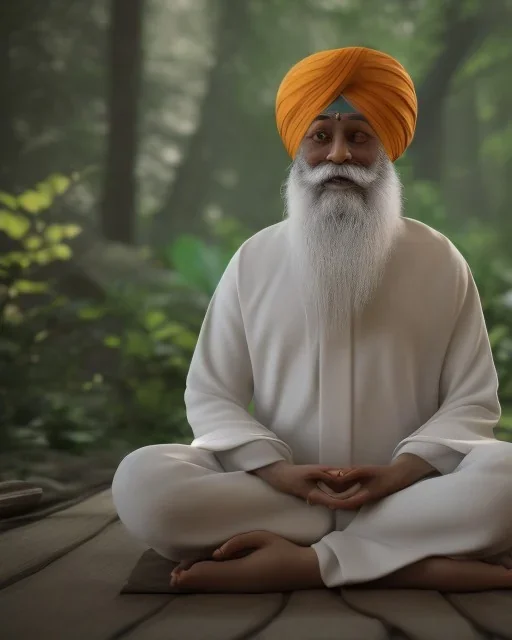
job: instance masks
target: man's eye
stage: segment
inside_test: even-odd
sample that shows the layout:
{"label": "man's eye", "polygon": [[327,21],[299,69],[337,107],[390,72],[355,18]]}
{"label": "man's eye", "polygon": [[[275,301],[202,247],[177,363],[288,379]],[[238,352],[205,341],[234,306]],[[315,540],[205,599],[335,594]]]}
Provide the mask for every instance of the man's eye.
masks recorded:
{"label": "man's eye", "polygon": [[368,135],[362,132],[355,132],[352,137],[352,141],[359,144],[366,142],[368,139]]}
{"label": "man's eye", "polygon": [[322,142],[326,141],[328,138],[328,134],[324,131],[317,131],[313,136],[313,138],[315,141]]}

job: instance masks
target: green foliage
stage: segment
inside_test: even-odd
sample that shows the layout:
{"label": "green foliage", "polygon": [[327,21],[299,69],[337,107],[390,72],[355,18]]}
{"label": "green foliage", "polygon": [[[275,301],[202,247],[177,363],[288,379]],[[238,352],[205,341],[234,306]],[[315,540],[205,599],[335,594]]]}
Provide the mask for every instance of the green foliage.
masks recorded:
{"label": "green foliage", "polygon": [[62,297],[34,307],[28,312],[12,303],[4,307],[2,336],[0,342],[0,402],[4,408],[0,428],[0,437],[11,446],[19,445],[21,438],[43,446],[80,452],[94,445],[117,438],[137,444],[188,437],[183,405],[184,384],[189,361],[197,339],[198,326],[193,322],[188,325],[172,320],[176,314],[170,294],[167,307],[161,299],[156,308],[131,292],[113,292],[103,303],[79,302]]}
{"label": "green foliage", "polygon": [[512,402],[512,260],[509,254],[503,250],[503,243],[498,233],[491,227],[477,220],[468,220],[463,228],[458,228],[448,220],[437,188],[429,183],[413,182],[406,190],[406,208],[419,220],[439,230],[449,237],[465,258],[469,265],[478,288],[494,358],[500,382],[500,396],[503,402]]}
{"label": "green foliage", "polygon": [[184,235],[178,238],[163,252],[163,263],[177,272],[183,283],[194,289],[211,297],[226,267],[234,254],[249,235],[248,231],[242,228],[241,224],[234,219],[221,217],[209,220],[211,241],[207,242],[197,237],[189,235]]}
{"label": "green foliage", "polygon": [[[28,294],[43,293],[48,287],[46,283],[31,281],[31,274],[40,266],[49,264],[57,260],[69,260],[73,251],[66,241],[74,238],[81,233],[81,228],[74,224],[57,224],[39,214],[49,209],[57,197],[65,194],[72,184],[72,180],[56,173],[33,188],[17,196],[0,191],[0,201],[5,208],[0,209],[0,230],[10,241],[12,249],[0,255],[0,277],[8,289],[8,298],[17,296],[21,293]],[[79,176],[75,176],[73,180],[77,180]]]}
{"label": "green foliage", "polygon": [[207,294],[212,295],[219,278],[223,271],[230,256],[217,247],[209,245],[199,238],[186,235],[180,237],[168,248],[167,261],[172,264],[181,277],[183,282]]}
{"label": "green foliage", "polygon": [[[180,288],[189,290],[194,303],[185,310],[176,291],[170,290],[167,295],[151,296],[132,287],[113,285],[102,301],[79,300],[55,295],[49,283],[29,280],[25,274],[32,269],[31,263],[22,268],[9,290],[9,298],[3,309],[3,329],[0,344],[0,403],[6,409],[0,421],[0,438],[5,446],[19,446],[30,443],[79,453],[113,440],[121,440],[135,446],[151,442],[190,440],[191,436],[185,414],[183,397],[187,372],[207,303],[227,263],[247,234],[234,222],[223,220],[212,225],[212,238],[209,245],[191,235],[180,238],[165,254],[175,262],[181,276]],[[57,246],[77,231],[66,227],[43,226],[35,236],[41,244],[18,252],[21,256],[48,245]],[[44,294],[44,301],[25,309],[24,300],[33,293]]]}
{"label": "green foliage", "polygon": [[464,256],[471,268],[479,291],[495,362],[500,382],[500,396],[503,401],[508,402],[512,401],[512,259],[502,251],[499,235],[480,223],[474,221],[464,233],[452,234],[451,238]]}

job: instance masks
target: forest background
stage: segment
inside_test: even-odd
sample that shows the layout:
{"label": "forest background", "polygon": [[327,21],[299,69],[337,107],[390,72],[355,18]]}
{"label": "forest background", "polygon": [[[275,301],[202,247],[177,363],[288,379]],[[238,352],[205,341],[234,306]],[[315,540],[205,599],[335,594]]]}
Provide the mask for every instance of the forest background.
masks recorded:
{"label": "forest background", "polygon": [[[83,459],[110,469],[125,451],[154,442],[190,442],[183,401],[185,378],[206,306],[228,260],[247,237],[283,217],[280,189],[290,163],[275,128],[274,97],[282,76],[300,58],[321,49],[361,44],[397,56],[413,77],[419,98],[419,119],[414,143],[397,163],[405,188],[405,215],[423,221],[447,235],[466,256],[478,285],[499,377],[504,414],[496,435],[512,442],[512,82],[512,0],[109,0],[19,0],[0,4],[0,477],[49,476],[55,460]],[[59,482],[65,471],[52,475]]]}

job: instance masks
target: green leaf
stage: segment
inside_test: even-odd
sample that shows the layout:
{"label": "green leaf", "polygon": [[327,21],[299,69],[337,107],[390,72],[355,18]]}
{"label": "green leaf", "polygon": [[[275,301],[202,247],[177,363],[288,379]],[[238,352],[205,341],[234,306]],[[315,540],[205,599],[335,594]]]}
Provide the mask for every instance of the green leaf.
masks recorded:
{"label": "green leaf", "polygon": [[82,233],[82,229],[79,225],[73,224],[66,224],[68,225],[63,225],[63,229],[64,237],[70,239],[75,237],[81,234]]}
{"label": "green leaf", "polygon": [[110,348],[119,348],[121,344],[121,340],[120,337],[114,335],[110,335],[110,336],[105,337],[104,341],[103,341],[105,345],[106,346]]}
{"label": "green leaf", "polygon": [[30,228],[30,221],[22,215],[4,210],[0,210],[0,231],[2,231],[11,238],[17,240],[21,239],[26,234]]}
{"label": "green leaf", "polygon": [[217,246],[211,246],[206,244],[201,240],[192,236],[183,235],[166,251],[166,256],[182,278],[186,282],[197,290],[210,296],[212,295],[227,265],[233,254],[232,250]]}
{"label": "green leaf", "polygon": [[67,177],[63,175],[59,174],[54,174],[48,178],[48,182],[54,190],[56,194],[61,195],[66,192],[70,188],[71,180]]}
{"label": "green leaf", "polygon": [[203,262],[208,282],[208,293],[212,296],[232,256],[232,252],[227,252],[221,248],[216,246],[206,246],[203,253]]}
{"label": "green leaf", "polygon": [[62,244],[58,244],[51,247],[50,251],[51,251],[52,256],[60,260],[67,260],[71,258],[73,254],[72,250],[68,245]]}
{"label": "green leaf", "polygon": [[53,224],[47,226],[44,232],[44,235],[47,241],[51,243],[58,243],[67,238],[73,238],[79,235],[83,231],[78,225],[72,224],[63,225],[59,224]]}
{"label": "green leaf", "polygon": [[149,310],[146,314],[144,321],[146,328],[151,331],[161,325],[166,319],[165,313],[159,310]]}
{"label": "green leaf", "polygon": [[35,337],[35,342],[41,342],[45,340],[48,337],[49,333],[49,332],[45,330],[41,330],[43,331],[38,332]]}
{"label": "green leaf", "polygon": [[12,251],[3,256],[0,256],[0,263],[4,266],[18,266],[22,268],[27,268],[32,263],[31,256],[23,252],[19,251]]}
{"label": "green leaf", "polygon": [[496,348],[509,334],[509,330],[508,326],[504,325],[495,325],[489,332],[489,339],[492,349]]}
{"label": "green leaf", "polygon": [[184,371],[188,370],[190,364],[190,360],[185,358],[182,356],[173,356],[168,360],[168,364],[173,367]]}
{"label": "green leaf", "polygon": [[177,346],[188,351],[193,351],[197,342],[197,335],[179,323],[167,323],[155,332],[154,335],[155,339],[163,341],[164,340],[169,340]]}
{"label": "green leaf", "polygon": [[63,240],[64,236],[64,226],[56,224],[52,224],[47,226],[44,232],[44,235],[47,241],[51,243],[59,243]]}
{"label": "green leaf", "polygon": [[0,203],[14,210],[18,207],[17,199],[13,196],[5,192],[1,191],[0,192]]}
{"label": "green leaf", "polygon": [[138,387],[136,388],[135,395],[138,402],[142,407],[153,411],[160,403],[165,393],[165,386],[163,380],[160,378],[153,378],[148,380],[140,382]]}
{"label": "green leaf", "polygon": [[48,283],[44,282],[38,282],[26,280],[18,280],[13,283],[12,287],[20,294],[32,294],[43,293],[48,290]]}
{"label": "green leaf", "polygon": [[48,264],[54,260],[54,257],[49,249],[43,249],[33,253],[32,256],[33,260],[39,264],[43,265]]}
{"label": "green leaf", "polygon": [[29,190],[18,196],[18,202],[20,206],[30,213],[35,214],[47,208],[51,205],[51,200],[46,193],[33,190]]}
{"label": "green leaf", "polygon": [[168,251],[168,256],[180,276],[189,284],[198,290],[202,292],[210,293],[210,288],[209,277],[206,272],[203,257],[206,247],[205,243],[201,240],[193,236],[183,235],[173,243]]}
{"label": "green leaf", "polygon": [[125,348],[127,355],[144,358],[149,356],[151,352],[151,345],[147,336],[141,332],[130,330],[126,332],[126,344]]}
{"label": "green leaf", "polygon": [[101,318],[105,315],[105,311],[103,309],[96,307],[84,307],[80,309],[77,313],[78,317],[84,320],[95,320]]}
{"label": "green leaf", "polygon": [[43,244],[43,240],[38,236],[32,235],[24,239],[23,244],[24,248],[30,251],[36,250],[40,248]]}

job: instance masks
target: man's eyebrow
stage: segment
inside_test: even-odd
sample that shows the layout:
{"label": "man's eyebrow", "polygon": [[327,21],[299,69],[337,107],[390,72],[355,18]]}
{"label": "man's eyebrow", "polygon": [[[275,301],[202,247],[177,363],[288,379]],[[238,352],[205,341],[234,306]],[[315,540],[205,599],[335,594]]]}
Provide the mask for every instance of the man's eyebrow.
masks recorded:
{"label": "man's eyebrow", "polygon": [[364,115],[360,114],[349,114],[347,117],[347,119],[352,120],[357,120],[365,122],[368,124],[369,124],[368,120],[367,119]]}

